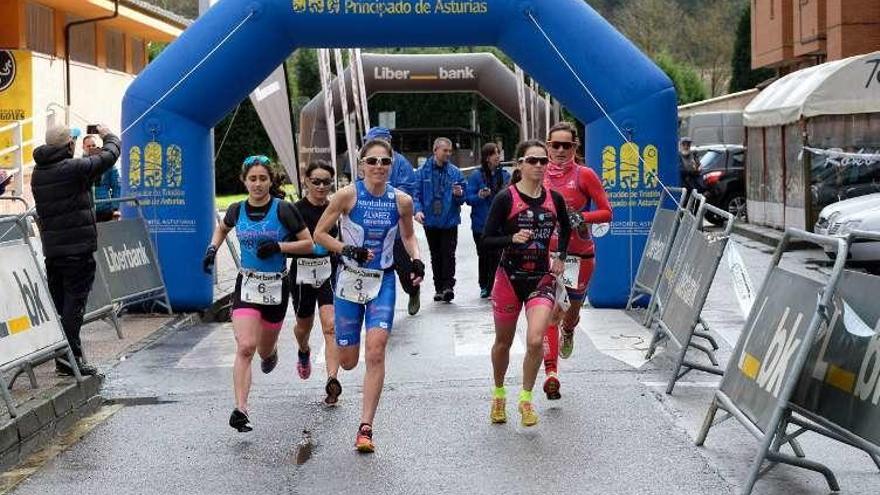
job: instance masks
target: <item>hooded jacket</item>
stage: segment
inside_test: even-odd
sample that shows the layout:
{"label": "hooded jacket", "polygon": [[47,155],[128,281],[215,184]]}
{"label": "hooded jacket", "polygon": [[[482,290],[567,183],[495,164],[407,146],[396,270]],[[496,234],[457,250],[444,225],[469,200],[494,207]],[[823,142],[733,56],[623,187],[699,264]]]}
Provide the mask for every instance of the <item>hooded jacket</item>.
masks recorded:
{"label": "hooded jacket", "polygon": [[[424,226],[428,228],[445,229],[456,227],[460,224],[460,209],[466,198],[464,193],[466,185],[461,171],[453,164],[449,162],[440,167],[436,166],[435,157],[431,156],[416,173],[416,186],[413,196],[415,213],[421,212],[425,214]],[[463,194],[455,197],[452,192],[454,183],[462,186]]]}
{"label": "hooded jacket", "polygon": [[31,185],[35,201],[44,253],[47,258],[88,255],[97,250],[97,233],[91,191],[94,182],[115,164],[120,154],[120,139],[112,134],[105,134],[102,150],[99,154],[81,158],[74,158],[68,145],[59,146],[44,145],[35,149],[33,155],[36,165],[33,172]]}

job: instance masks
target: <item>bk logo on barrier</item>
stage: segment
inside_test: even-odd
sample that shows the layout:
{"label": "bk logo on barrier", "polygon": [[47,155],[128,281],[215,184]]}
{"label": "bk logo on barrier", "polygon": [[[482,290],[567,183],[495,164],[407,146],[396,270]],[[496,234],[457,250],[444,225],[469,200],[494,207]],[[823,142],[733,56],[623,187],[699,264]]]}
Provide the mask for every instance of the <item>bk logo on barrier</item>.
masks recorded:
{"label": "bk logo on barrier", "polygon": [[19,271],[13,271],[12,274],[20,294],[21,299],[26,311],[26,315],[16,316],[6,321],[0,321],[0,338],[27,331],[52,320],[44,299],[44,294],[40,289],[38,276],[32,276],[26,268]]}

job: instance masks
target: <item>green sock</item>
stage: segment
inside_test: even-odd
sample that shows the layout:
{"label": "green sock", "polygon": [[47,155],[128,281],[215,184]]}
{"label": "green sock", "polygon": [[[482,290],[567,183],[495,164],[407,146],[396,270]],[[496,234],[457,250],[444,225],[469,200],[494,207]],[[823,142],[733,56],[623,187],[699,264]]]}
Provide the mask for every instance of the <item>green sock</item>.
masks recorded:
{"label": "green sock", "polygon": [[522,390],[519,395],[519,402],[531,402],[532,400],[532,391],[524,390]]}
{"label": "green sock", "polygon": [[501,386],[503,387],[493,387],[492,394],[494,399],[495,398],[502,398],[500,399],[506,398],[506,392],[505,387]]}

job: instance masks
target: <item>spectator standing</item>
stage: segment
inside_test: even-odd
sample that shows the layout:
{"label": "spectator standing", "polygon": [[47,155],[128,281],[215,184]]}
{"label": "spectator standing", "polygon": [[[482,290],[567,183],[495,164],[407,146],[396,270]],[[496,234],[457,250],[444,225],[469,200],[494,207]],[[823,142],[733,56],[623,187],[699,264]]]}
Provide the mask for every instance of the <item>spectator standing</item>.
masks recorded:
{"label": "spectator standing", "polygon": [[697,179],[699,175],[699,163],[694,152],[691,150],[692,141],[690,137],[681,137],[679,145],[679,165],[680,181],[681,187],[688,189],[695,189],[697,186]]}
{"label": "spectator standing", "polygon": [[470,175],[467,182],[466,201],[471,207],[471,227],[478,256],[480,297],[485,299],[490,296],[496,270],[500,260],[501,251],[482,245],[483,232],[490,207],[494,198],[510,181],[510,174],[499,166],[501,161],[501,151],[496,143],[486,143],[481,150],[480,169]]}
{"label": "spectator standing", "polygon": [[[108,202],[98,203],[98,201],[111,199],[120,197],[119,173],[115,166],[102,174],[99,180],[94,183],[94,191],[96,222],[104,222],[113,220],[119,216],[117,202]],[[86,157],[100,154],[101,148],[97,146],[97,137],[93,135],[87,135],[83,140],[83,156]]]}
{"label": "spectator standing", "polygon": [[454,298],[455,272],[455,253],[457,244],[461,205],[465,202],[465,183],[461,171],[449,161],[452,151],[452,142],[447,138],[441,137],[436,139],[433,145],[433,154],[416,173],[417,182],[413,197],[415,205],[415,219],[424,226],[431,256],[431,261],[435,291],[434,301],[451,302]]}
{"label": "spectator standing", "polygon": [[[61,319],[63,329],[81,372],[87,375],[95,374],[97,370],[85,362],[80,335],[86,303],[95,277],[96,263],[92,254],[97,250],[97,236],[96,223],[90,191],[95,180],[114,166],[120,154],[120,139],[105,127],[98,125],[98,133],[104,143],[100,153],[74,159],[75,137],[79,135],[79,130],[61,126],[52,126],[46,131],[45,144],[35,149],[33,154],[36,165],[32,177],[32,189],[39,220],[49,291]],[[56,370],[59,374],[73,375],[72,364],[56,358]]]}

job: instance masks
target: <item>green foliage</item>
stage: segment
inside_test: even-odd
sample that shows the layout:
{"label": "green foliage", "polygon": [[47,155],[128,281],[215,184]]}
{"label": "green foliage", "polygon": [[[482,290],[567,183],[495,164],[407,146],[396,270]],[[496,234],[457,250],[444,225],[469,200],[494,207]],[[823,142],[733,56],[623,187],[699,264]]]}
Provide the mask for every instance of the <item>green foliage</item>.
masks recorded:
{"label": "green foliage", "polygon": [[761,69],[753,70],[751,66],[751,28],[750,23],[751,19],[749,2],[745,2],[738,24],[731,63],[732,75],[729,87],[729,92],[737,92],[753,88],[761,82],[772,77],[776,73],[770,69]]}
{"label": "green foliage", "polygon": [[[245,98],[241,104],[230,129],[229,125],[235,111],[231,112],[215,127],[215,182],[217,194],[238,194],[246,192],[239,179],[240,169],[242,162],[247,156],[261,154],[266,155],[276,161],[274,150],[269,139],[249,98]],[[225,144],[223,138],[229,128]]]}
{"label": "green foliage", "polygon": [[672,80],[676,90],[679,104],[685,104],[700,101],[706,98],[706,90],[699,76],[694,68],[682,62],[676,60],[666,52],[658,54],[655,58],[655,62]]}

